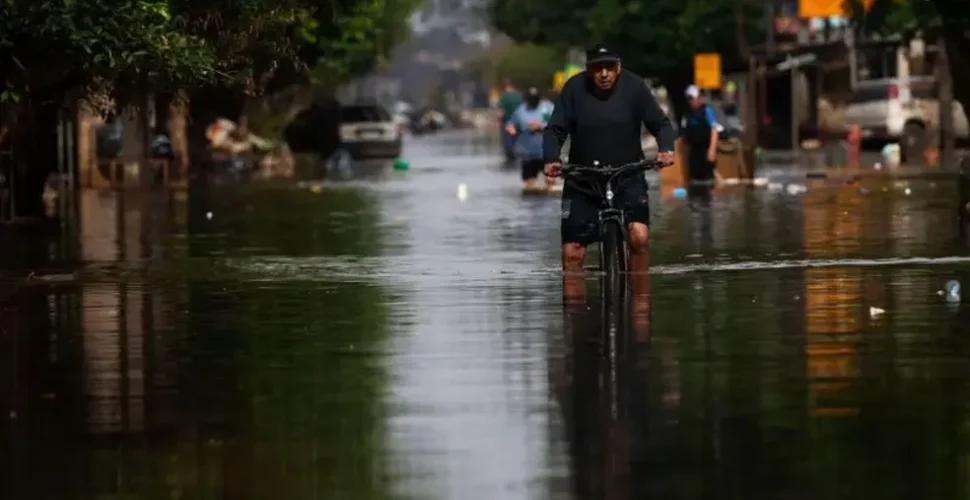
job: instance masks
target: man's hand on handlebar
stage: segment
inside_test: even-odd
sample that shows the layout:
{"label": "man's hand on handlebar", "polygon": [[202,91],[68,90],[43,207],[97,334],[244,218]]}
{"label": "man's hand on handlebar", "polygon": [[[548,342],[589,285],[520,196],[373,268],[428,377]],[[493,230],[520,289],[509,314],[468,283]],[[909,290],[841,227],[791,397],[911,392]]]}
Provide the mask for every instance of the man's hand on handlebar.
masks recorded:
{"label": "man's hand on handlebar", "polygon": [[561,176],[562,172],[562,166],[561,162],[550,162],[545,164],[544,173],[547,177],[553,178]]}
{"label": "man's hand on handlebar", "polygon": [[674,162],[674,153],[669,151],[665,151],[667,152],[662,152],[658,153],[656,160],[661,163],[662,166],[671,166]]}

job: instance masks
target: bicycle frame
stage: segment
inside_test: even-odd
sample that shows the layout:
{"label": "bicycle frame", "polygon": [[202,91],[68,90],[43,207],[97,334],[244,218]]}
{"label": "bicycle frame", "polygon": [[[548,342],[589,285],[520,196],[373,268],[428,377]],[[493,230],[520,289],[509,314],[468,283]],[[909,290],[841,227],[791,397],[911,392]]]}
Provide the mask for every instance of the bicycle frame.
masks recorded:
{"label": "bicycle frame", "polygon": [[[623,210],[618,208],[614,204],[614,192],[620,188],[623,182],[630,180],[633,176],[641,173],[646,170],[658,167],[660,163],[650,160],[645,160],[618,167],[591,168],[578,165],[567,165],[564,174],[568,175],[572,172],[595,174],[605,179],[605,182],[598,183],[594,180],[578,178],[573,174],[577,189],[602,201],[602,206],[598,212],[598,229],[600,237],[600,271],[607,271],[607,265],[605,259],[611,254],[605,247],[610,224],[616,224],[621,241],[617,243],[622,273],[628,269],[628,232]],[[580,186],[584,183],[590,185],[592,189],[584,189]]]}
{"label": "bicycle frame", "polygon": [[613,203],[613,192],[611,184],[615,181],[611,179],[607,181],[606,191],[607,195],[603,198],[604,202],[604,206],[598,211],[598,220],[600,267],[600,271],[604,271],[608,268],[605,259],[609,254],[605,247],[606,243],[606,238],[609,224],[616,224],[620,238],[616,251],[620,253],[622,271],[628,270],[628,233],[623,210],[615,207]]}

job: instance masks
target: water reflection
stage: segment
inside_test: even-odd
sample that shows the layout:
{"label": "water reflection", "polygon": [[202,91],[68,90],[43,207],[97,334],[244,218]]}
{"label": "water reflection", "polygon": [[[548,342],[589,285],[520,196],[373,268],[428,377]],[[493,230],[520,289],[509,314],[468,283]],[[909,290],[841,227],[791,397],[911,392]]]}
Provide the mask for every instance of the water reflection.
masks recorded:
{"label": "water reflection", "polygon": [[[733,497],[964,498],[968,484],[967,393],[970,374],[967,307],[947,307],[936,292],[948,278],[969,282],[965,247],[956,246],[949,186],[913,179],[910,195],[892,182],[812,184],[804,195],[735,187],[688,199],[651,197],[653,266],[649,301],[637,302],[615,365],[582,338],[603,335],[593,278],[588,307],[563,311],[559,268],[558,199],[521,196],[517,174],[492,168],[500,154],[473,156],[483,147],[451,135],[408,145],[412,170],[307,189],[288,185],[236,186],[196,182],[188,192],[133,193],[81,191],[77,244],[54,244],[34,234],[1,246],[4,286],[0,287],[0,494],[5,498],[173,497],[198,498],[662,498]],[[23,280],[29,273],[65,276],[62,280]],[[453,195],[459,182],[470,187],[467,201]]]}
{"label": "water reflection", "polygon": [[[194,266],[192,256],[224,253],[213,247],[211,235],[236,238],[242,248],[287,249],[286,225],[275,224],[271,215],[256,219],[233,203],[242,200],[202,189],[199,203],[189,204],[185,193],[128,194],[85,191],[81,195],[80,256],[87,265],[82,280],[29,286],[2,300],[4,366],[13,368],[1,378],[5,417],[3,482],[12,498],[67,498],[109,495],[151,497],[173,490],[192,497],[305,498],[337,497],[384,498],[383,486],[373,480],[381,469],[382,377],[379,348],[385,334],[385,291],[373,282],[241,287],[246,276],[210,261]],[[345,233],[334,227],[320,228],[311,219],[300,226],[303,238],[316,236],[336,249],[361,248],[380,253],[379,232]],[[315,202],[322,209],[335,199],[278,192],[261,194],[283,206],[285,199],[310,212]],[[374,220],[366,204],[358,201],[357,217]],[[224,207],[218,220],[204,215]],[[287,219],[292,212],[270,211]]]}
{"label": "water reflection", "polygon": [[601,317],[583,308],[568,317],[567,329],[571,330],[569,362],[565,379],[563,412],[566,418],[572,458],[573,477],[579,498],[626,498],[629,493],[629,482],[631,478],[629,447],[631,443],[628,400],[632,393],[626,383],[636,380],[635,373],[625,373],[629,367],[626,359],[629,354],[627,332],[618,332],[616,358],[607,357],[597,345],[604,334]]}

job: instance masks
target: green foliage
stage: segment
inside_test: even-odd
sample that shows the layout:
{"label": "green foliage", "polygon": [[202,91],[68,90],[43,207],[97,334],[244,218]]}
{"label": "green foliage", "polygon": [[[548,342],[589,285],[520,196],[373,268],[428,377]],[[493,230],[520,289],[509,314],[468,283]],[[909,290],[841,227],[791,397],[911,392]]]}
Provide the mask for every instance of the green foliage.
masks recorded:
{"label": "green foliage", "polygon": [[319,84],[330,85],[364,73],[374,67],[383,64],[391,50],[409,34],[409,25],[404,21],[419,4],[419,0],[361,0],[356,2],[351,2],[335,11],[335,15],[323,19],[319,16],[313,35],[314,46],[304,55],[316,67],[312,73],[313,80]]}
{"label": "green foliage", "polygon": [[494,0],[490,6],[489,13],[496,27],[519,43],[532,42],[539,44],[564,47],[576,45],[582,46],[587,44],[592,33],[588,21],[588,14],[597,4],[597,0],[559,0],[554,7],[541,0]]}
{"label": "green foliage", "polygon": [[554,47],[529,43],[513,45],[488,55],[477,63],[478,79],[491,88],[498,86],[503,79],[509,78],[521,88],[534,86],[543,91],[551,87],[554,72],[563,69],[565,61],[565,55],[563,51]]}
{"label": "green foliage", "polygon": [[918,30],[931,35],[939,33],[941,29],[967,38],[965,32],[970,26],[970,12],[963,3],[944,0],[875,0],[869,10],[864,12],[860,0],[851,0],[853,19],[865,32],[886,35],[908,32]]}
{"label": "green foliage", "polygon": [[868,10],[864,9],[861,0],[852,0],[847,3],[854,23],[867,33],[877,33],[881,35],[889,35],[902,33],[930,26],[937,17],[936,11],[932,1],[928,0],[875,0]]}
{"label": "green foliage", "polygon": [[38,2],[31,0],[9,0],[0,5],[0,74],[4,78],[5,91],[15,94],[43,91],[62,82],[95,85],[109,85],[117,81],[146,82],[180,82],[193,83],[216,76],[214,54],[206,48],[205,40],[181,28],[166,3],[147,0],[86,1],[72,0],[56,0],[48,2]]}
{"label": "green foliage", "polygon": [[557,8],[551,10],[543,0],[496,0],[491,7],[492,18],[501,30],[517,41],[542,43],[557,46],[587,46],[596,41],[603,41],[615,47],[623,55],[624,65],[647,76],[667,77],[672,72],[690,71],[693,53],[701,52],[720,52],[727,65],[738,61],[741,46],[758,41],[761,32],[762,2],[726,0],[605,0],[598,1],[564,0],[566,5],[557,4]]}
{"label": "green foliage", "polygon": [[311,0],[67,0],[4,0],[0,5],[0,100],[8,104],[25,95],[57,94],[81,87],[102,92],[135,92],[146,89],[171,90],[207,85],[236,87],[253,94],[264,90],[272,77],[282,73],[292,78],[317,64],[328,77],[339,80],[369,70],[407,30],[403,20],[414,7],[416,0],[341,0],[318,2]]}

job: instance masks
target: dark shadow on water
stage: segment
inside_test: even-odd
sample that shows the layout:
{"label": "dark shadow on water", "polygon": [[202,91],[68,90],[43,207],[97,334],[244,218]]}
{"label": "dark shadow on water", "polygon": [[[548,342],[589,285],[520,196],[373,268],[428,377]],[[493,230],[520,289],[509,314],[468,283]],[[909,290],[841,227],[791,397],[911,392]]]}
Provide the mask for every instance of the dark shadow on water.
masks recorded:
{"label": "dark shadow on water", "polygon": [[[331,198],[278,190],[239,191],[218,186],[194,187],[191,193],[165,193],[160,197],[89,191],[80,196],[86,213],[78,239],[84,260],[97,265],[64,282],[23,282],[0,290],[0,497],[54,499],[107,497],[151,498],[177,491],[192,498],[387,498],[385,484],[378,480],[383,453],[384,401],[379,397],[386,379],[378,351],[386,335],[386,290],[375,280],[306,282],[255,286],[244,285],[259,276],[209,259],[194,265],[191,256],[212,257],[234,244],[218,238],[231,236],[238,247],[296,254],[308,248],[378,254],[383,246],[380,232],[340,231],[330,207],[339,206],[355,226],[377,218],[371,200],[353,189]],[[47,234],[33,234],[3,248],[18,251],[18,269],[50,269],[53,249],[59,248]],[[303,218],[299,231],[264,212],[261,217],[240,209],[251,204],[321,214]]]}
{"label": "dark shadow on water", "polygon": [[394,160],[380,159],[349,159],[342,161],[320,161],[316,167],[314,178],[329,181],[372,180],[379,179],[389,174],[393,167]]}
{"label": "dark shadow on water", "polygon": [[664,440],[659,433],[655,437],[650,429],[659,423],[650,419],[661,415],[650,415],[650,408],[659,409],[655,402],[659,379],[651,375],[649,298],[640,297],[636,306],[627,304],[632,321],[621,322],[612,334],[606,330],[603,313],[597,300],[591,300],[589,304],[567,304],[564,310],[565,330],[565,353],[562,365],[555,367],[553,377],[563,410],[571,464],[574,499],[614,499],[641,498],[638,483],[643,473],[639,460],[650,452],[643,446],[655,446]]}
{"label": "dark shadow on water", "polygon": [[[654,277],[648,343],[639,335],[624,335],[614,363],[588,338],[602,338],[604,322],[596,304],[570,305],[564,310],[565,346],[562,374],[554,373],[572,465],[573,499],[695,498],[791,498],[829,496],[844,498],[899,498],[930,493],[936,498],[961,498],[967,480],[961,469],[970,445],[962,430],[969,408],[962,394],[969,388],[970,325],[965,306],[948,306],[934,293],[941,274],[967,280],[967,270],[875,269],[834,268],[755,271],[750,275],[716,274]],[[862,303],[879,304],[891,311],[884,316],[870,317]],[[924,324],[919,334],[901,325],[914,321]]]}

